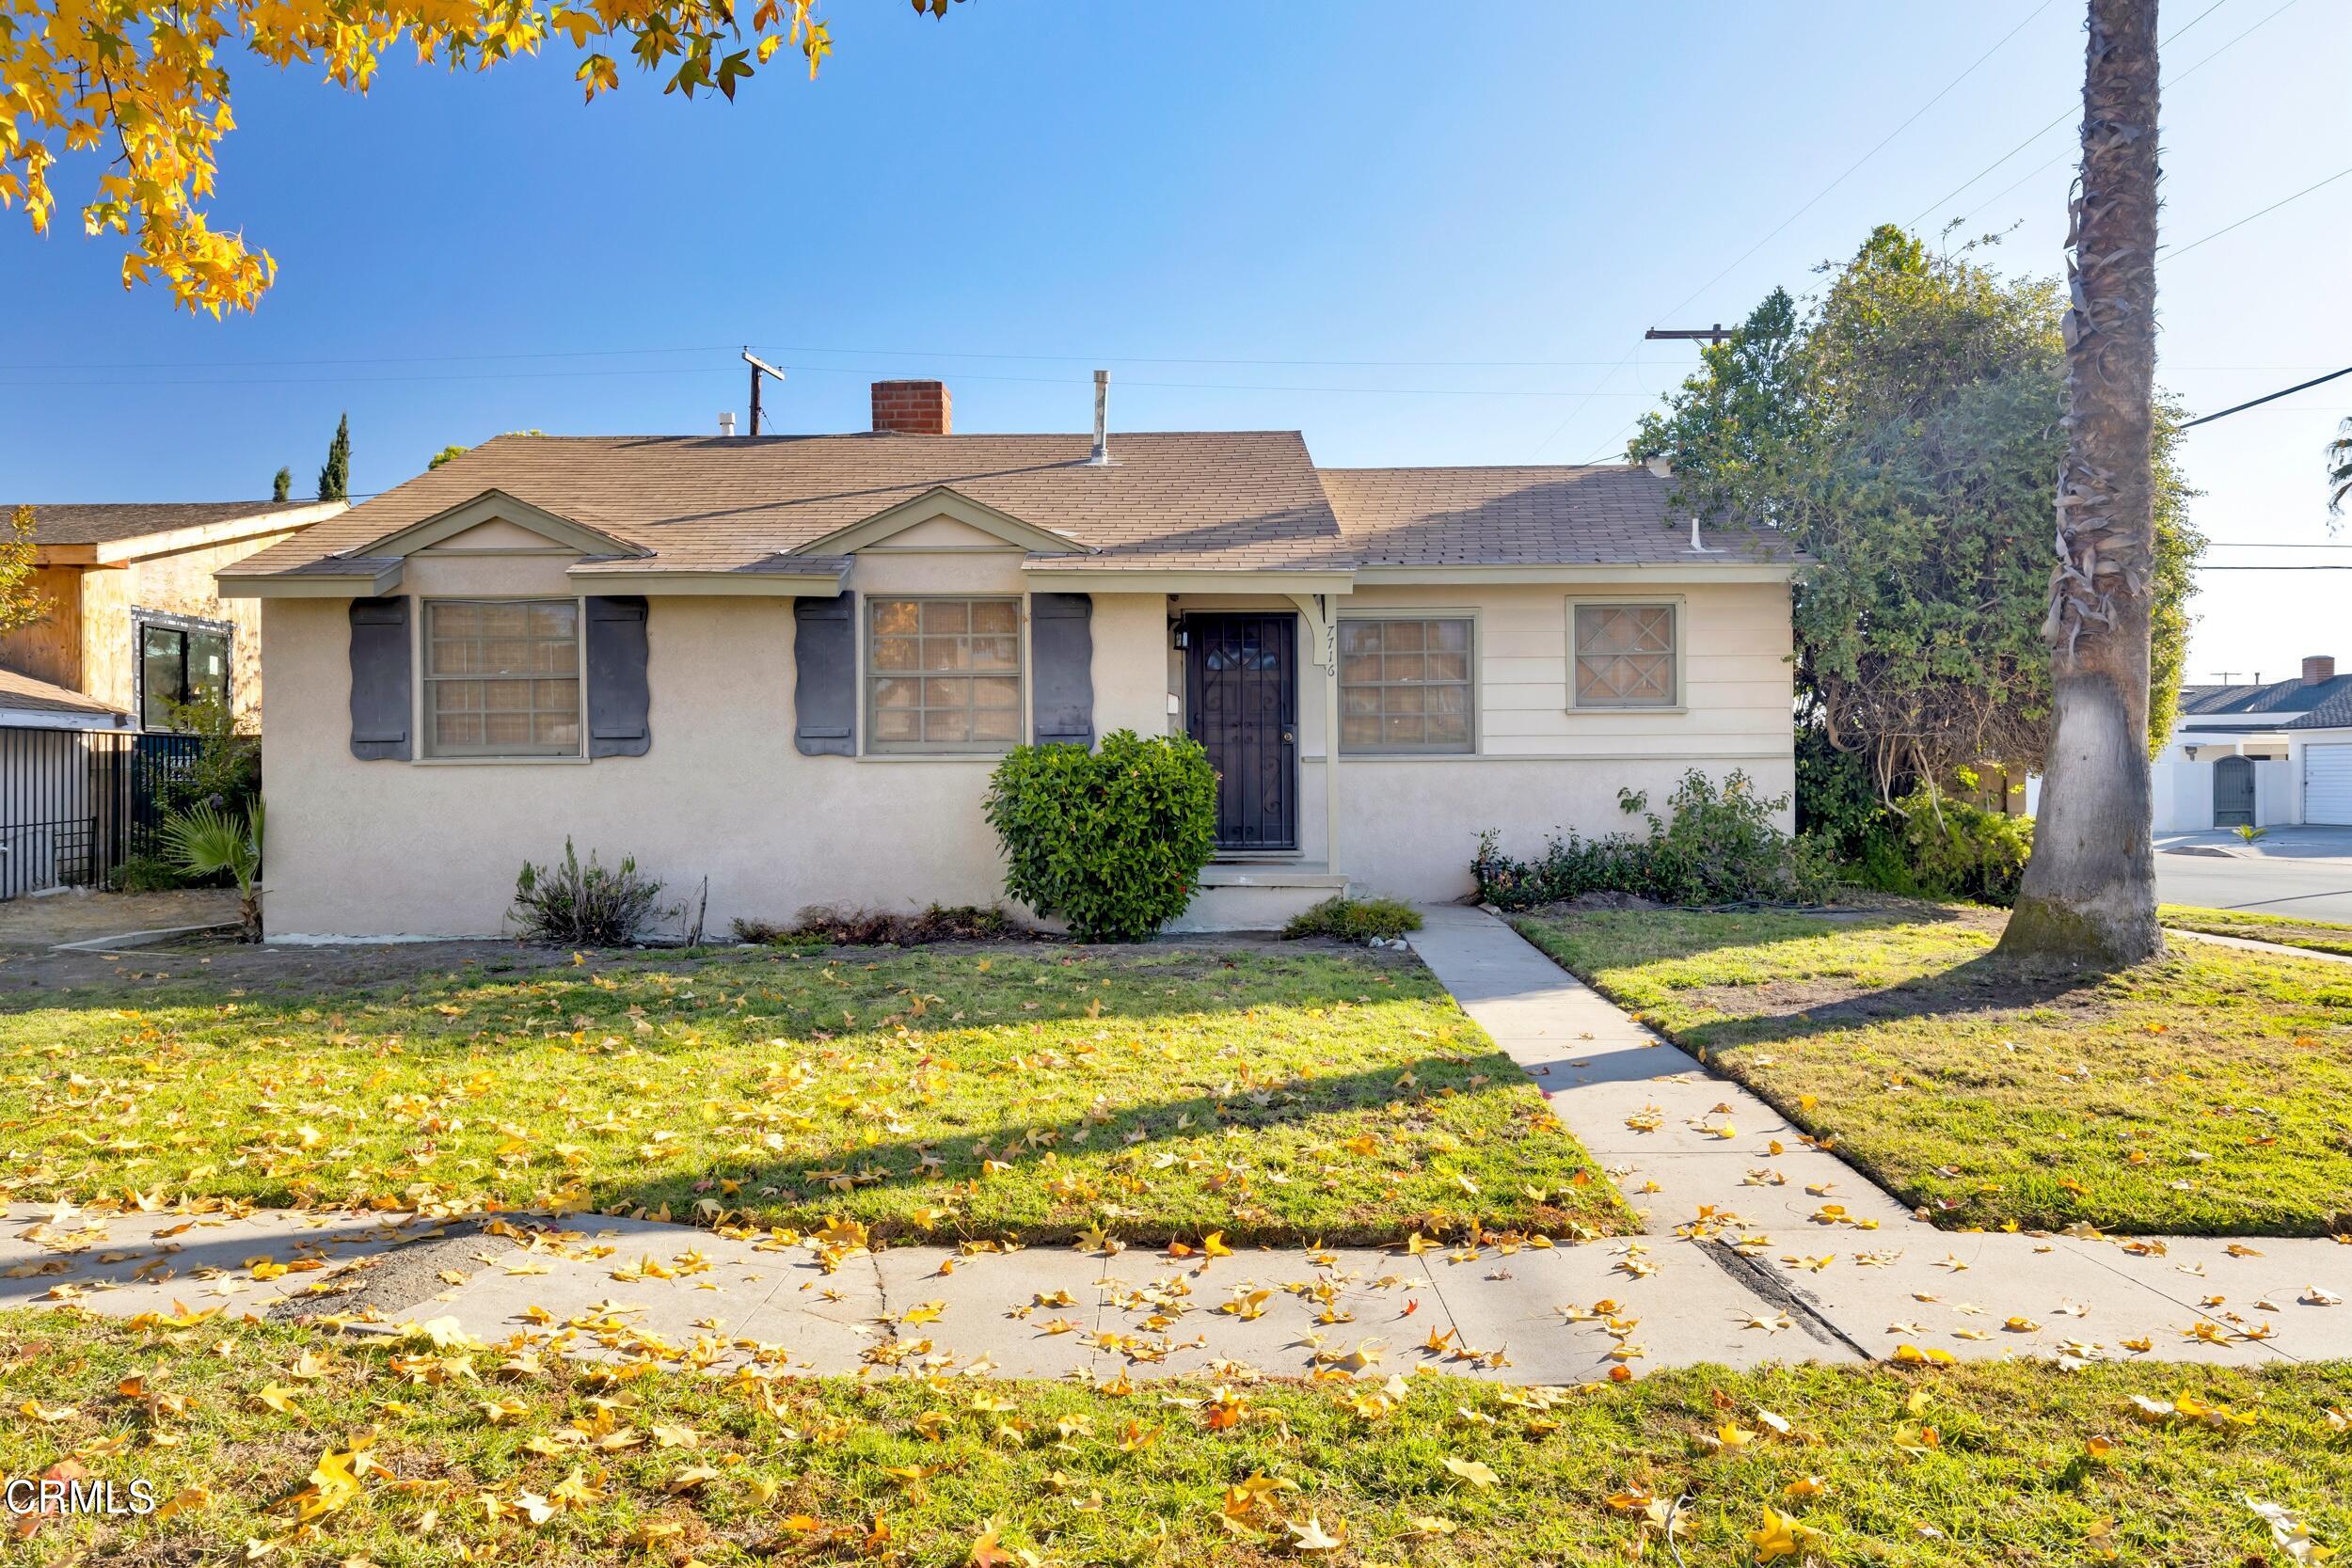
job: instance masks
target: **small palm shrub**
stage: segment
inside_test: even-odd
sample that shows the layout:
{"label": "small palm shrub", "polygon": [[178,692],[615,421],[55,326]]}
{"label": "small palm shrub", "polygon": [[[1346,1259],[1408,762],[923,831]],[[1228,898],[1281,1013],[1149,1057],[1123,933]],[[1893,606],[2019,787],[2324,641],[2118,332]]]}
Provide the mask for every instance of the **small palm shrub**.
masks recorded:
{"label": "small palm shrub", "polygon": [[1000,841],[1007,861],[1006,892],[1042,915],[1060,915],[1084,941],[1142,941],[1184,911],[1215,849],[1216,774],[1201,745],[1184,736],[1142,737],[1125,729],[1104,736],[1098,752],[1065,744],[1018,747],[993,770],[984,815]]}
{"label": "small palm shrub", "polygon": [[632,857],[625,857],[616,868],[602,867],[594,852],[583,866],[567,836],[563,861],[543,868],[526,862],[518,875],[513,916],[525,941],[562,945],[615,946],[632,942],[646,925],[674,911],[658,901],[663,884],[640,873]]}
{"label": "small palm shrub", "polygon": [[167,861],[189,877],[230,876],[239,892],[241,940],[257,943],[263,936],[259,883],[262,867],[264,817],[262,803],[256,798],[246,812],[231,812],[207,800],[167,817],[159,832]]}
{"label": "small palm shrub", "polygon": [[1293,917],[1282,930],[1286,940],[1320,936],[1361,943],[1375,939],[1391,941],[1422,927],[1424,920],[1418,911],[1399,900],[1382,897],[1357,899],[1338,895],[1319,903]]}

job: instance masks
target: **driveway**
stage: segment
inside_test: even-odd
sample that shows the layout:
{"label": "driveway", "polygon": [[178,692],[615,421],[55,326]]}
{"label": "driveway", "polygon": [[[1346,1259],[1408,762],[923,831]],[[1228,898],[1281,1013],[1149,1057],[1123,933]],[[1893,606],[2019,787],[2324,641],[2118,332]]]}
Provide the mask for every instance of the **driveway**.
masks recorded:
{"label": "driveway", "polygon": [[131,933],[236,922],[238,900],[234,889],[195,889],[136,894],[110,894],[74,888],[25,895],[0,903],[0,954],[45,953],[58,944],[123,936]]}
{"label": "driveway", "polygon": [[2352,827],[2280,827],[2249,847],[2227,831],[2157,836],[2156,870],[2159,895],[2163,902],[2352,923]]}

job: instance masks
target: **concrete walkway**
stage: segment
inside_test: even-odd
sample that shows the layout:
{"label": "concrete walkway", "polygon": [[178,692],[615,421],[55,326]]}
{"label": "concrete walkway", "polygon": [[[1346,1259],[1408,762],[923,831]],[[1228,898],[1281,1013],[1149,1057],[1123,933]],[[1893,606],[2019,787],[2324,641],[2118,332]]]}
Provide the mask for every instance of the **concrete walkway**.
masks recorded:
{"label": "concrete walkway", "polygon": [[1637,1024],[1492,917],[1463,908],[1433,908],[1415,946],[1469,1013],[1523,1067],[1645,1217],[1647,1235],[1582,1244],[1517,1249],[1249,1251],[1210,1260],[1054,1247],[965,1254],[939,1247],[826,1250],[809,1240],[583,1214],[469,1219],[300,1212],[100,1213],[12,1208],[0,1230],[0,1308],[68,1301],[103,1314],[331,1315],[389,1327],[446,1318],[485,1341],[530,1331],[590,1354],[652,1354],[723,1366],[755,1356],[808,1370],[1146,1378],[1184,1373],[1440,1370],[1545,1385],[1685,1364],[1887,1358],[1903,1347],[1963,1357],[2164,1358],[2219,1365],[2352,1355],[2352,1246],[2300,1240],[2148,1242],[1938,1232],[1833,1157],[1807,1147],[1768,1106]]}

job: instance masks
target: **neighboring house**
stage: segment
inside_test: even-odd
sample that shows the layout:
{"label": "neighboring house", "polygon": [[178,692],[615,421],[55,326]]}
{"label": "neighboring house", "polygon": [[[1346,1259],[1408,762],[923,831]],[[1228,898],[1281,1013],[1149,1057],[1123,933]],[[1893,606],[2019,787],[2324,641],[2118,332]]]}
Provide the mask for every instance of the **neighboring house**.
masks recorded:
{"label": "neighboring house", "polygon": [[2299,677],[2267,684],[2188,686],[2182,689],[2179,719],[2153,768],[2154,826],[2158,832],[2305,823],[2352,825],[2352,674],[2338,675],[2332,656],[2304,658]]}
{"label": "neighboring house", "polygon": [[0,636],[0,668],[87,698],[150,730],[168,728],[168,705],[210,694],[230,700],[241,721],[250,725],[260,715],[262,687],[257,607],[221,600],[212,574],[347,508],[347,502],[239,502],[206,503],[35,504],[36,587],[54,606],[42,621]]}
{"label": "neighboring house", "polygon": [[1639,467],[1318,469],[1294,433],[999,436],[952,436],[943,384],[877,383],[872,435],[765,437],[501,437],[219,574],[223,594],[262,600],[262,667],[270,696],[268,924],[280,938],[498,932],[522,863],[560,856],[567,837],[610,863],[626,855],[690,898],[707,884],[707,921],[786,918],[815,902],[882,908],[998,901],[1002,864],[981,804],[994,758],[1021,740],[1090,742],[1119,728],[1200,737],[1220,770],[1219,851],[1186,926],[1260,928],[1343,887],[1432,899],[1463,895],[1482,829],[1530,853],[1549,832],[1624,829],[1621,786],[1661,806],[1685,770],[1745,771],[1771,796],[1793,787],[1788,582],[1800,562],[1774,537],[1695,532],[1666,512],[1671,481]]}

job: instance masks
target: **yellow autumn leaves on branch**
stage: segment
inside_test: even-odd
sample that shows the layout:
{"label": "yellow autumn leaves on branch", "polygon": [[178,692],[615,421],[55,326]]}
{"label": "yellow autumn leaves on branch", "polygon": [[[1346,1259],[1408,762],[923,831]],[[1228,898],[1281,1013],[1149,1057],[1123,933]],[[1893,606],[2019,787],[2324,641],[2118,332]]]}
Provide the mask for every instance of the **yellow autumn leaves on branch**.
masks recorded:
{"label": "yellow autumn leaves on branch", "polygon": [[[81,214],[87,234],[120,233],[132,241],[121,266],[125,286],[162,282],[179,308],[211,313],[253,309],[275,277],[276,261],[236,233],[213,229],[203,205],[215,192],[219,144],[232,129],[230,62],[242,54],[278,67],[316,67],[334,85],[365,93],[385,56],[407,45],[419,62],[476,71],[537,51],[552,35],[585,55],[576,73],[589,100],[620,85],[619,55],[661,79],[664,94],[713,89],[727,97],[785,46],[798,50],[813,77],[832,48],[827,24],[812,16],[813,0],[760,0],[746,17],[728,0],[0,0],[0,207],[23,209],[36,232],[47,231],[55,210],[53,169],[65,158],[84,155],[99,168]],[[944,0],[915,8],[945,13]]]}

